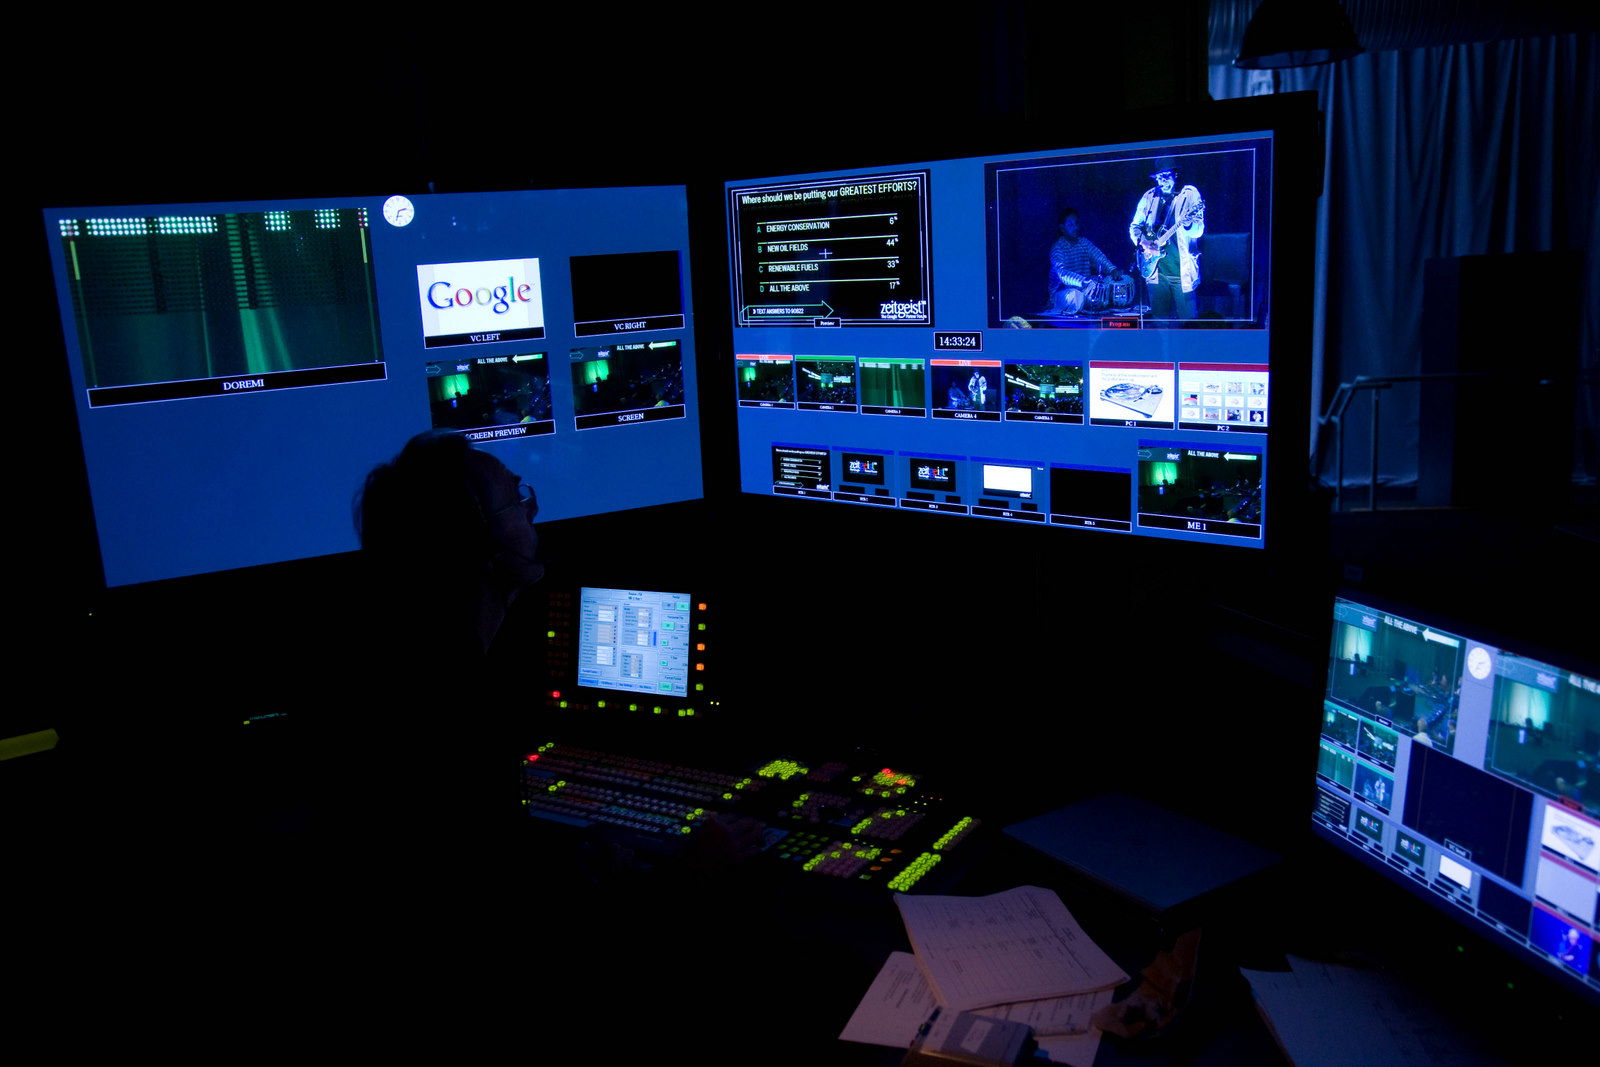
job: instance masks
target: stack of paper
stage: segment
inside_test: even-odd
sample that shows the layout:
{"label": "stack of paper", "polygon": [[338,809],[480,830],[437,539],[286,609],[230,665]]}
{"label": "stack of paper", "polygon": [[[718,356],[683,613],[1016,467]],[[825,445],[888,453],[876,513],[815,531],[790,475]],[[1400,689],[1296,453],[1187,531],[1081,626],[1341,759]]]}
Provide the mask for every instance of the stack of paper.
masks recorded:
{"label": "stack of paper", "polygon": [[842,1039],[905,1047],[935,1007],[1027,1023],[1054,1060],[1072,1063],[1091,1062],[1099,1038],[1089,1019],[1128,976],[1087,937],[1055,892],[1035,887],[1021,887],[986,897],[902,896],[896,897],[915,955],[893,953],[843,1032]]}

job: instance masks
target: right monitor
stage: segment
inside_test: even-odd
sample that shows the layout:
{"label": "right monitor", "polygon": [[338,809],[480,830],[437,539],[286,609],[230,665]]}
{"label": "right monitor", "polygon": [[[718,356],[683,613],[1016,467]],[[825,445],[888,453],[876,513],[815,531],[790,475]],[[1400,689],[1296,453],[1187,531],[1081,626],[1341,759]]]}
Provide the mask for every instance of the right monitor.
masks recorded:
{"label": "right monitor", "polygon": [[1275,440],[1286,464],[1304,444],[1304,398],[1280,395],[1283,377],[1273,365],[1273,237],[1277,139],[1272,128],[737,181],[726,184],[741,488],[747,493],[1227,546],[1264,548],[1274,527],[1267,471]]}
{"label": "right monitor", "polygon": [[1462,923],[1528,954],[1543,967],[1600,999],[1600,756],[1600,681],[1589,667],[1512,649],[1467,628],[1415,611],[1401,612],[1358,599],[1336,599],[1320,732],[1313,825],[1317,834],[1439,905]]}

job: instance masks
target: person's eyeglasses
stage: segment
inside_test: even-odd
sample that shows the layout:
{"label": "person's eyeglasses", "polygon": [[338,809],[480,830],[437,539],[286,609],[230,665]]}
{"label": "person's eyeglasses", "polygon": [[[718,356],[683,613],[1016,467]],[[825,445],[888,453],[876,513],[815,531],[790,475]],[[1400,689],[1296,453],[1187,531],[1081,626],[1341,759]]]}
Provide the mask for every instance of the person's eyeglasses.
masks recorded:
{"label": "person's eyeglasses", "polygon": [[484,519],[492,519],[519,507],[524,508],[528,522],[533,522],[538,513],[538,504],[534,489],[525,483],[519,483],[517,487],[517,500],[500,508],[486,514]]}

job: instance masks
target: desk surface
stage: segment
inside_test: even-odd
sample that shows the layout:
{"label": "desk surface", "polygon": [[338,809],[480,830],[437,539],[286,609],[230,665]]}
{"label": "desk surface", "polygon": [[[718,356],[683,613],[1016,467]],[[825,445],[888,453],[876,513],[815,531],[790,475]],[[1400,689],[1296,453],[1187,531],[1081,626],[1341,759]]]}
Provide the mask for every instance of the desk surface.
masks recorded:
{"label": "desk surface", "polygon": [[[166,1048],[216,1049],[249,1044],[462,1058],[518,1046],[560,1062],[628,1062],[678,1053],[700,1062],[800,1063],[898,1065],[902,1051],[840,1042],[837,1036],[889,953],[910,948],[890,892],[880,887],[821,885],[794,869],[752,865],[677,882],[624,875],[602,885],[572,870],[540,824],[529,825],[524,840],[474,853],[407,840],[401,823],[378,840],[313,838],[297,830],[243,831],[230,811],[182,811],[124,794],[115,806],[81,803],[71,817],[59,813],[50,842],[26,851],[29,893],[16,894],[13,915],[27,917],[19,960],[35,948],[34,989],[50,1008],[96,1023],[59,1028],[63,1042],[110,1048],[156,1039]],[[1165,930],[995,831],[974,839],[974,860],[959,881],[939,891],[980,895],[1030,883],[1056,889],[1089,932],[1131,974],[1149,962]],[[1283,1063],[1230,964],[1218,953],[1219,969],[1190,1033],[1167,1049],[1127,1049],[1103,1041],[1096,1063]],[[89,797],[68,766],[58,796]]]}

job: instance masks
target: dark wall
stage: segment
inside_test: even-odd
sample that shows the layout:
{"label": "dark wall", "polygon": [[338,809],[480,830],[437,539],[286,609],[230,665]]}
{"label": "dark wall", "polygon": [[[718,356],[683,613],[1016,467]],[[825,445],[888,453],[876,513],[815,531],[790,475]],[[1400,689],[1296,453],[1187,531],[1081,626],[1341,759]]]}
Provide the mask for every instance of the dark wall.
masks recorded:
{"label": "dark wall", "polygon": [[[423,20],[405,31],[290,23],[240,35],[195,28],[152,43],[82,43],[50,92],[53,104],[18,116],[30,159],[28,206],[411,190],[676,182],[953,155],[1116,127],[1128,109],[1196,102],[1203,86],[1203,4],[1132,13],[1008,5],[925,23],[914,13],[760,15],[722,39],[710,26],[667,13],[624,21],[604,13],[527,26]],[[1247,616],[1217,616],[1209,592],[1217,563],[1182,551],[1150,557],[932,520],[894,528],[774,513],[765,501],[719,500],[679,513],[663,556],[733,589],[745,617],[769,621],[801,670],[783,669],[750,630],[737,687],[774,736],[793,730],[850,743],[897,744],[929,761],[965,756],[1032,796],[1066,796],[1113,784],[1176,797],[1216,781],[1218,766],[1193,754],[1226,732],[1232,759],[1263,763],[1296,728],[1289,717],[1235,721],[1266,683],[1244,684],[1222,659],[1249,660],[1259,649],[1219,650]],[[106,698],[77,717],[91,731],[119,715],[129,695],[159,693],[167,721],[209,723],[230,700],[316,702],[318,690],[301,649],[337,647],[346,567],[338,561],[100,594],[57,325],[42,315],[34,345],[46,369],[25,432],[48,445],[41,462],[47,536],[29,558],[28,603],[39,657],[68,645],[87,650]],[[552,550],[578,571],[621,529],[599,520],[551,533]],[[44,247],[30,211],[11,216],[41,306],[51,306]],[[734,539],[782,562],[745,583],[725,550]],[[721,382],[726,336],[715,324],[698,339],[704,373]],[[698,269],[713,279],[722,271],[718,217],[702,228]],[[1314,580],[1284,600],[1280,618],[1314,602]],[[708,464],[731,428],[708,413]],[[876,541],[898,545],[890,565],[860,549]],[[1281,681],[1299,668],[1287,661],[1262,667]],[[825,564],[845,559],[844,581]]]}

